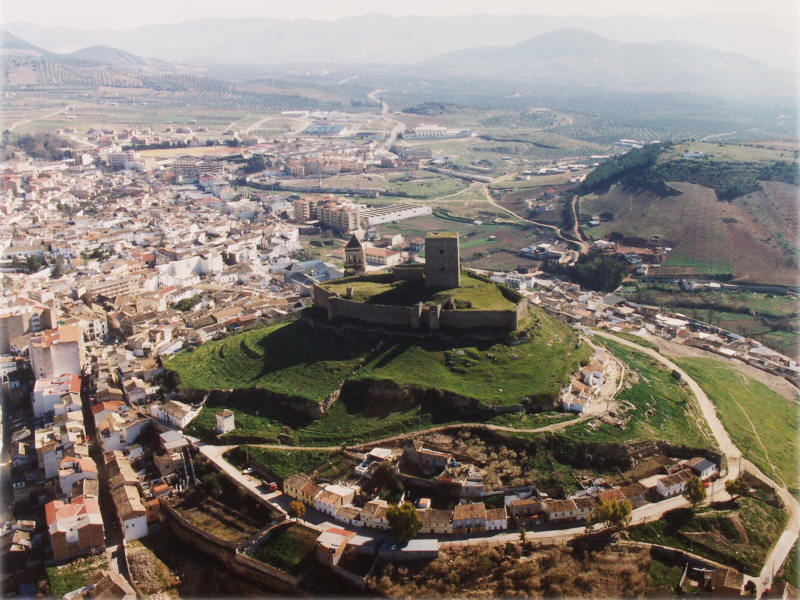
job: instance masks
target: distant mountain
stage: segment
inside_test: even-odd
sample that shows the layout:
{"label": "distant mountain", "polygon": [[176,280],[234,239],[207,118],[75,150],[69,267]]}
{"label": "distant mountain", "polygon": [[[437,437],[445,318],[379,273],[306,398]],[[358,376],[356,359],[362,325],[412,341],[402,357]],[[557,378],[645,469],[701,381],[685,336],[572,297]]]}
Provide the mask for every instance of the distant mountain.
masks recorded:
{"label": "distant mountain", "polygon": [[563,29],[542,34],[512,46],[493,46],[453,51],[424,62],[418,67],[421,75],[454,77],[463,76],[500,79],[532,83],[543,81],[639,92],[688,92],[713,95],[760,96],[789,96],[794,94],[794,79],[789,73],[773,69],[754,59],[738,54],[680,42],[668,41],[653,43],[621,43],[580,29]]}
{"label": "distant mountain", "polygon": [[10,89],[29,89],[39,86],[69,86],[94,88],[98,85],[123,88],[148,88],[156,90],[229,92],[233,87],[229,82],[205,77],[201,70],[183,65],[171,64],[155,59],[146,59],[109,46],[98,46],[88,47],[69,54],[59,54],[42,49],[6,31],[0,30],[0,55],[11,57],[0,73],[0,86]]}
{"label": "distant mountain", "polygon": [[37,56],[43,56],[53,54],[22,39],[6,30],[0,30],[0,47],[7,53],[20,54],[25,54]]}
{"label": "distant mountain", "polygon": [[120,49],[104,45],[90,46],[61,56],[65,57],[63,58],[83,61],[89,63],[111,65],[145,65],[153,63],[152,59],[146,59],[132,54]]}
{"label": "distant mountain", "polygon": [[256,18],[203,19],[171,24],[141,26],[126,30],[85,30],[66,27],[44,28],[25,22],[8,23],[6,27],[15,35],[54,52],[70,52],[88,45],[108,45],[136,55],[196,64],[369,63],[412,64],[455,50],[484,45],[506,45],[518,43],[545,32],[569,27],[583,29],[611,39],[631,43],[650,43],[662,40],[674,40],[738,52],[782,68],[796,68],[796,21],[772,17],[752,17],[745,20],[721,13],[716,16],[681,18],[630,16],[596,17],[532,15],[478,15],[439,17],[404,16],[400,17],[372,14],[327,21]]}

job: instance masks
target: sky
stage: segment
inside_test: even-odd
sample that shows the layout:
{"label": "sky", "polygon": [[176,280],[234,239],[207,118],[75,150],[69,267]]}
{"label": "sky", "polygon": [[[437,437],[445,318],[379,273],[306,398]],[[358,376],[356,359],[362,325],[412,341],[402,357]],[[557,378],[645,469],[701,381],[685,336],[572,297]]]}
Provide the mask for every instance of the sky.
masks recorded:
{"label": "sky", "polygon": [[378,13],[396,16],[410,15],[439,16],[477,14],[533,14],[602,16],[637,15],[678,17],[706,15],[740,21],[748,16],[785,16],[797,23],[799,13],[797,0],[760,0],[756,4],[751,0],[562,0],[558,2],[537,0],[403,0],[281,0],[138,0],[131,2],[108,0],[2,0],[0,4],[0,22],[27,21],[43,27],[67,26],[83,29],[131,29],[142,25],[174,23],[199,18],[240,17],[265,17],[291,19],[306,18],[328,20],[371,13]]}

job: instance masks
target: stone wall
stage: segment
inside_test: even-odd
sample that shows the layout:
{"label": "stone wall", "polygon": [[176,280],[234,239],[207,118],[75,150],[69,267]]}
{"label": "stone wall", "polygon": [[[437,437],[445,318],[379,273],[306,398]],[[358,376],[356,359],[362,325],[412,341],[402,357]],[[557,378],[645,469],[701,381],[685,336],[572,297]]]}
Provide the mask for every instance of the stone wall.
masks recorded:
{"label": "stone wall", "polygon": [[424,264],[402,264],[400,265],[396,265],[391,269],[395,280],[414,281],[420,281],[423,279],[424,271]]}
{"label": "stone wall", "polygon": [[[527,299],[522,295],[504,286],[498,286],[506,299],[516,304],[515,309],[503,310],[444,310],[438,305],[424,307],[421,303],[410,306],[403,306],[372,304],[342,298],[315,283],[311,292],[315,306],[327,312],[328,321],[339,319],[351,319],[372,324],[415,329],[423,328],[434,330],[442,328],[463,329],[492,328],[512,331],[517,329],[521,321],[528,315],[529,307]],[[370,281],[393,281],[394,274],[369,276]],[[473,274],[468,276],[491,283],[490,279]],[[419,272],[419,267],[411,266],[408,270]]]}
{"label": "stone wall", "polygon": [[334,320],[340,318],[349,318],[371,323],[407,327],[411,327],[412,313],[415,309],[414,307],[370,304],[338,298],[328,298],[328,320]]}
{"label": "stone wall", "polygon": [[425,258],[425,285],[429,287],[446,289],[460,287],[460,274],[459,240],[457,235],[444,235],[440,237],[434,234],[430,234],[426,237]]}

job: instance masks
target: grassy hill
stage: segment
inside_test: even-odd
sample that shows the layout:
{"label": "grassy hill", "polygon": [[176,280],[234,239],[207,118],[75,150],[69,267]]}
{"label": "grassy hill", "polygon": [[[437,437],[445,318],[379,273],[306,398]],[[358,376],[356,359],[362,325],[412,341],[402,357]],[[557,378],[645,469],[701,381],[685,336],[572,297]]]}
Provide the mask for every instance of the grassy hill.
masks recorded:
{"label": "grassy hill", "polygon": [[[303,320],[249,331],[184,352],[165,362],[165,367],[177,375],[180,388],[196,390],[226,389],[239,391],[234,395],[213,396],[192,425],[192,431],[202,436],[213,432],[215,412],[224,407],[235,411],[237,429],[232,435],[257,439],[276,439],[281,435],[309,445],[324,445],[399,433],[459,419],[441,400],[444,395],[458,396],[477,406],[512,405],[529,402],[535,407],[548,407],[568,378],[591,353],[590,347],[578,344],[577,333],[534,307],[528,322],[532,332],[531,339],[511,347],[498,340],[453,342],[440,338],[424,339],[399,337],[385,340],[377,349],[378,339],[353,339],[345,343],[309,326]],[[291,403],[321,402],[345,380],[341,397],[322,418],[315,420],[291,409]],[[286,399],[280,403],[273,394]]]}
{"label": "grassy hill", "polygon": [[800,448],[797,437],[800,421],[796,403],[778,394],[759,382],[738,372],[733,368],[718,360],[703,358],[684,358],[675,360],[704,390],[716,407],[721,421],[736,445],[743,451],[744,455],[778,483],[783,483],[791,489],[800,489],[800,478],[797,471],[797,464]]}

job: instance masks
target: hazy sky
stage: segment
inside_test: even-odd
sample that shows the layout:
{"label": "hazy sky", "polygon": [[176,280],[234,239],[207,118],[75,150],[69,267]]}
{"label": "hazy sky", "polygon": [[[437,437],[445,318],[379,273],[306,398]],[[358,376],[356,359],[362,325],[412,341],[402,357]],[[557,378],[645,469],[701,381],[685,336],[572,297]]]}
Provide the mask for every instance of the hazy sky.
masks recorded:
{"label": "hazy sky", "polygon": [[740,20],[743,15],[786,16],[797,25],[798,3],[794,0],[673,0],[664,1],[644,0],[515,0],[378,0],[223,0],[138,0],[131,2],[112,0],[0,0],[0,21],[29,21],[41,26],[50,27],[61,25],[89,29],[101,28],[126,29],[148,24],[172,23],[199,18],[224,17],[254,17],[332,19],[369,13],[436,16],[472,14],[531,14],[600,16],[635,15],[691,16],[710,15]]}

